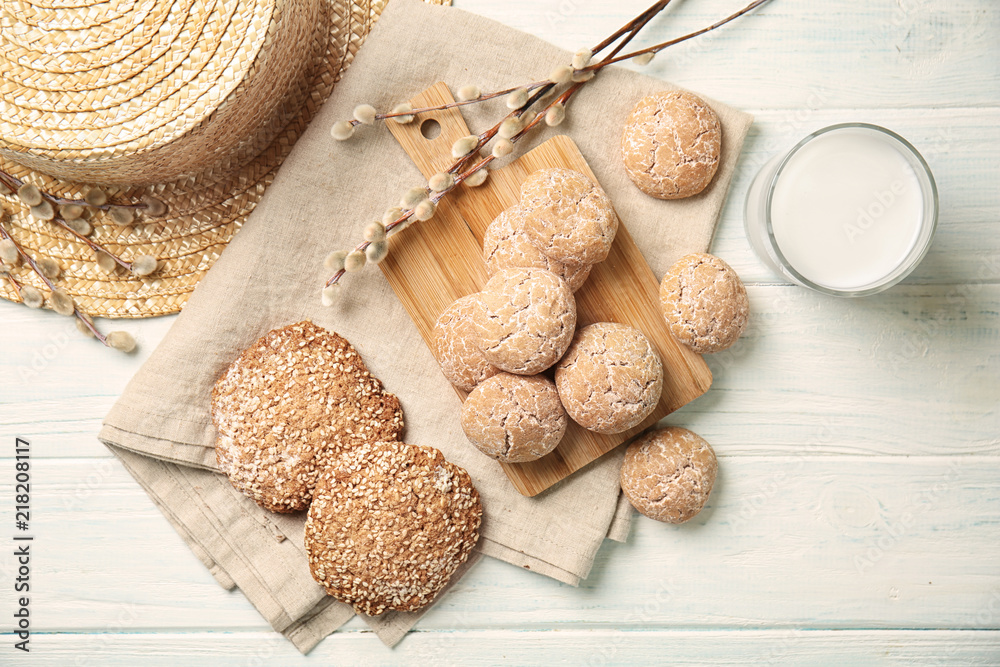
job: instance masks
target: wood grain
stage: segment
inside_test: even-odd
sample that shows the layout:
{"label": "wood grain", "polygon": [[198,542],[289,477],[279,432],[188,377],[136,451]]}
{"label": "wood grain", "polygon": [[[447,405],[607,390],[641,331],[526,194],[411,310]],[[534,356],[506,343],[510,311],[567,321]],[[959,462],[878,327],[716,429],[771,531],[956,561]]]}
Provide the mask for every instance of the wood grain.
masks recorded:
{"label": "wood grain", "polygon": [[[605,544],[589,578],[576,588],[485,558],[426,615],[395,650],[387,650],[358,618],[303,657],[268,626],[239,591],[223,591],[126,472],[95,439],[102,418],[175,317],[100,324],[103,330],[126,328],[141,340],[137,354],[123,355],[98,348],[63,317],[0,302],[0,468],[1,519],[12,521],[12,439],[26,434],[34,444],[32,653],[18,662],[9,643],[0,650],[0,664],[116,666],[203,664],[222,666],[349,664],[382,665],[517,664],[632,665],[698,665],[1000,665],[1000,283],[1000,188],[996,188],[1000,119],[1000,16],[991,0],[915,0],[898,2],[775,0],[736,25],[664,53],[641,71],[714,97],[756,115],[712,247],[751,284],[751,333],[731,354],[705,357],[716,376],[709,393],[669,417],[712,441],[720,457],[719,485],[704,523],[674,527],[637,517],[628,544]],[[851,119],[880,123],[901,133],[925,154],[939,183],[942,223],[929,255],[906,283],[864,302],[823,299],[774,278],[751,253],[743,232],[742,207],[748,181],[762,161],[818,127]],[[570,49],[594,44],[651,1],[454,0],[458,8],[488,15]],[[700,27],[734,10],[734,0],[679,2],[639,40],[643,46]],[[851,535],[832,528],[823,503],[844,488],[855,490],[842,514],[873,505],[878,513]],[[854,556],[880,544],[888,548],[861,574],[854,569]],[[13,549],[0,553],[0,587],[13,585]],[[511,84],[546,75],[552,64],[539,62],[536,72],[510,71]],[[385,100],[351,100],[392,106],[400,91],[387,91]],[[478,83],[458,72],[447,79],[455,85]],[[664,591],[658,582],[673,578],[677,586]],[[400,57],[416,57],[405,44]]]}
{"label": "wood grain", "polygon": [[[571,138],[560,134],[500,169],[493,170],[484,185],[474,188],[461,186],[441,200],[436,216],[429,221],[413,225],[392,238],[390,258],[379,265],[433,353],[432,331],[438,316],[456,299],[480,291],[488,278],[482,255],[482,242],[487,227],[496,216],[519,200],[521,183],[536,170],[557,167],[572,169],[598,181]],[[624,225],[620,225],[607,259],[594,266],[586,283],[576,292],[578,326],[607,321],[628,324],[643,332],[653,345],[664,366],[663,393],[654,411],[640,425],[619,434],[605,435],[590,432],[572,421],[560,445],[550,454],[532,463],[500,464],[518,492],[533,497],[704,393],[712,383],[711,372],[700,356],[677,344],[667,330],[658,307],[658,282]],[[451,144],[470,133],[457,108],[421,114],[410,124],[389,123],[390,130],[426,178],[446,168],[452,163]],[[409,101],[416,108],[442,105],[454,101],[445,83],[439,83]],[[430,140],[424,136],[428,120],[438,122],[441,134]]]}

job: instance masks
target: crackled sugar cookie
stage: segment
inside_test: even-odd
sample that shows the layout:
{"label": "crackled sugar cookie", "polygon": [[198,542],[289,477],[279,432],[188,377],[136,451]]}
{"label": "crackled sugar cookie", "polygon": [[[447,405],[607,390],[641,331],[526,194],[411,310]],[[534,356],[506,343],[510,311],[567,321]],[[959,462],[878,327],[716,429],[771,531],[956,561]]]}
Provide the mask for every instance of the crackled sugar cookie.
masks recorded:
{"label": "crackled sugar cookie", "polygon": [[621,471],[620,480],[622,489],[632,505],[644,515],[659,521],[677,524],[688,521],[701,511],[708,499],[717,476],[718,467],[716,456],[709,443],[691,431],[677,427],[667,427],[646,433],[628,446]]}
{"label": "crackled sugar cookie", "polygon": [[582,328],[577,332],[569,349],[555,368],[555,381],[560,398],[569,416],[584,428],[603,434],[610,434],[625,431],[641,423],[654,409],[661,395],[663,380],[662,363],[647,338],[638,330],[626,325],[615,323],[597,323]]}
{"label": "crackled sugar cookie", "polygon": [[686,91],[672,90],[651,95],[641,100],[632,111],[625,125],[621,142],[622,156],[627,173],[633,182],[642,192],[659,199],[678,199],[698,194],[708,186],[719,167],[721,148],[721,125],[715,112],[699,97]]}
{"label": "crackled sugar cookie", "polygon": [[522,183],[520,206],[524,212],[524,230],[533,244],[544,254],[561,262],[579,264],[593,264],[604,260],[608,254],[619,224],[610,200],[601,188],[584,175],[568,169],[553,168],[536,171]]}
{"label": "crackled sugar cookie", "polygon": [[749,301],[745,287],[736,272],[720,258],[704,253],[688,254],[673,265],[661,281],[660,290],[661,311],[673,337],[696,353],[709,353],[721,351],[733,345],[745,330],[749,315]]}
{"label": "crackled sugar cookie", "polygon": [[336,452],[374,440],[396,440],[403,429],[403,415],[398,399],[385,391],[380,381],[370,375],[358,352],[342,337],[306,321],[270,331],[245,350],[217,381],[212,393],[212,416],[217,430],[216,453],[219,469],[227,475],[233,486],[269,511],[293,512],[305,509],[311,500],[317,473]]}
{"label": "crackled sugar cookie", "polygon": [[583,285],[590,273],[591,265],[561,262],[546,255],[533,245],[529,237],[523,228],[525,215],[523,207],[515,206],[504,211],[494,219],[485,232],[483,244],[485,262],[491,276],[501,269],[518,267],[546,269],[563,278],[574,292]]}
{"label": "crackled sugar cookie", "polygon": [[433,333],[434,347],[437,359],[444,375],[452,384],[466,391],[472,391],[478,384],[499,372],[498,368],[489,363],[477,344],[477,335],[472,316],[479,295],[468,295],[457,300],[445,310],[437,320]]}
{"label": "crackled sugar cookie", "polygon": [[469,555],[478,540],[482,514],[481,500],[466,470],[446,461],[439,450],[396,442],[369,443],[347,451],[320,475],[305,527],[305,545],[312,577],[333,597],[353,606],[356,612],[376,616],[387,610],[413,611],[431,602]]}
{"label": "crackled sugar cookie", "polygon": [[501,270],[490,279],[480,293],[473,314],[480,349],[491,364],[507,372],[523,375],[533,375],[550,367],[561,357],[572,339],[576,323],[576,304],[572,292],[565,281],[547,270],[534,268],[514,268]]}
{"label": "crackled sugar cookie", "polygon": [[519,463],[538,459],[552,451],[560,443],[568,424],[568,419],[553,382],[543,375],[523,376],[501,373],[480,384],[467,398],[462,407],[461,420],[463,429],[469,441],[485,454],[502,462]]}

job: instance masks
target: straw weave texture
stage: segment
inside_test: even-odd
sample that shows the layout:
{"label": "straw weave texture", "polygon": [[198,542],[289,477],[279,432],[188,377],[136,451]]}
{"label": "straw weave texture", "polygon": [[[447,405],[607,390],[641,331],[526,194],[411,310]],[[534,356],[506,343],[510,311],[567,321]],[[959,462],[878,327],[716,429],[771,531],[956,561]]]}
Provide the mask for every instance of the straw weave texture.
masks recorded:
{"label": "straw weave texture", "polygon": [[[95,230],[90,238],[126,260],[145,253],[161,260],[157,273],[142,279],[121,270],[108,274],[97,266],[92,249],[55,224],[33,219],[15,197],[0,197],[6,215],[3,225],[37,259],[49,255],[63,266],[58,282],[90,316],[143,317],[178,312],[201,276],[212,265],[258,201],[293,144],[330,93],[383,9],[386,0],[107,0],[34,0],[5,3],[0,19],[0,169],[55,196],[79,200],[91,184],[101,184],[112,202],[137,201],[146,192],[168,203],[166,217],[140,220],[128,227],[116,227],[100,211],[90,220]],[[12,272],[19,281],[46,291],[45,285],[24,266]],[[0,297],[19,300],[11,284],[0,280]]]}

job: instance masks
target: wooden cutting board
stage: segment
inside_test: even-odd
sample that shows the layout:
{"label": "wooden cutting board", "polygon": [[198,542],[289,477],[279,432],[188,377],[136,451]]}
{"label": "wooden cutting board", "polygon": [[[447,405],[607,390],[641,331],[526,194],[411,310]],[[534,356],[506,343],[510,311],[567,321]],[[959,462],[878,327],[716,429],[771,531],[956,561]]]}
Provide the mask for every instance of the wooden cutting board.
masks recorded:
{"label": "wooden cutting board", "polygon": [[[482,255],[482,241],[486,228],[500,212],[519,201],[521,184],[531,172],[544,168],[561,167],[575,170],[598,182],[573,140],[560,134],[498,170],[492,170],[485,184],[476,188],[460,187],[442,199],[433,219],[415,224],[390,239],[390,255],[379,265],[431,350],[433,327],[440,313],[456,299],[479,291],[489,278]],[[705,392],[711,384],[712,374],[700,356],[677,344],[667,330],[658,306],[658,282],[623,224],[619,228],[607,260],[594,266],[587,282],[577,291],[578,327],[601,321],[626,323],[640,330],[649,338],[664,364],[664,383],[661,399],[652,414],[641,425],[620,434],[602,435],[587,430],[572,422],[558,448],[538,461],[518,464],[499,464],[520,493],[531,497],[560,481]],[[414,122],[404,125],[390,121],[387,126],[426,178],[452,165],[451,144],[470,133],[458,108],[420,114]],[[435,106],[454,101],[446,85],[439,83],[409,101],[416,108]],[[463,401],[467,393],[457,391]]]}

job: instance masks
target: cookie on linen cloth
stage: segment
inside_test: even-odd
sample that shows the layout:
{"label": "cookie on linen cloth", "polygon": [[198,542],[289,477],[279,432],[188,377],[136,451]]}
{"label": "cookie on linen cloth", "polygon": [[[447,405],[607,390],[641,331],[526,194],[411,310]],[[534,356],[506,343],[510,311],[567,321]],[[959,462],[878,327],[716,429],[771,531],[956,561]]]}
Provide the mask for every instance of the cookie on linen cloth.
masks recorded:
{"label": "cookie on linen cloth", "polygon": [[570,417],[584,428],[603,434],[619,433],[638,425],[653,411],[661,395],[663,380],[662,364],[648,339],[638,330],[628,325],[604,322],[583,327],[577,332],[569,349],[556,367],[555,380],[561,401]]}
{"label": "cookie on linen cloth", "polygon": [[523,228],[524,220],[524,209],[515,206],[504,211],[494,219],[485,232],[483,244],[484,258],[490,276],[502,269],[518,267],[546,269],[563,278],[574,292],[583,285],[590,273],[592,264],[582,264],[564,263],[547,256],[534,246]]}
{"label": "cookie on linen cloth", "polygon": [[246,349],[218,379],[212,393],[212,415],[217,430],[216,453],[219,469],[226,474],[234,487],[271,512],[293,512],[305,509],[311,500],[317,473],[334,453],[365,442],[397,439],[403,430],[403,413],[397,397],[385,391],[380,381],[371,376],[359,354],[346,339],[306,321],[270,331]]}
{"label": "cookie on linen cloth", "polygon": [[677,427],[668,427],[648,432],[630,444],[626,452],[620,475],[621,487],[631,504],[642,514],[658,521],[677,524],[688,521],[700,512],[708,500],[717,476],[718,466],[715,454],[708,442],[689,430]]}
{"label": "cookie on linen cloth", "polygon": [[458,388],[468,392],[473,390],[478,384],[501,371],[489,363],[476,343],[477,336],[472,317],[478,295],[473,294],[456,300],[438,317],[433,332],[434,350],[442,371],[448,381]]}
{"label": "cookie on linen cloth", "polygon": [[467,398],[462,407],[461,420],[463,430],[470,442],[486,455],[505,463],[519,463],[536,460],[552,451],[562,439],[568,425],[568,419],[553,382],[543,375],[523,376],[501,373],[480,384]]}
{"label": "cookie on linen cloth", "polygon": [[709,185],[720,164],[722,129],[717,115],[706,102],[699,97],[686,91],[673,90],[662,92],[645,97],[635,106],[625,124],[621,141],[622,157],[627,174],[636,186],[645,194],[661,199],[680,199],[700,193]]}
{"label": "cookie on linen cloth", "polygon": [[670,268],[661,281],[660,290],[661,311],[673,337],[693,351],[699,353],[713,353],[729,348],[739,339],[747,325],[749,317],[749,300],[744,284],[734,270],[720,258],[704,253],[693,253],[683,257]]}
{"label": "cookie on linen cloth", "polygon": [[524,211],[524,229],[533,244],[544,254],[561,262],[577,264],[593,264],[604,260],[609,253],[619,222],[610,200],[603,190],[586,176],[575,171],[559,168],[535,171],[522,183],[520,206]]}
{"label": "cookie on linen cloth", "polygon": [[352,606],[356,612],[375,616],[389,610],[412,611],[427,605],[443,589],[459,566],[466,561],[479,536],[482,513],[480,497],[465,469],[446,461],[439,450],[397,442],[365,444],[345,452],[319,478],[305,527],[305,542],[311,575],[333,597]]}
{"label": "cookie on linen cloth", "polygon": [[533,375],[550,367],[562,356],[571,341],[576,324],[576,303],[572,292],[564,280],[547,270],[535,268],[512,268],[502,270],[493,276],[479,294],[473,316],[478,336],[478,345],[490,363],[504,371],[521,375]]}

